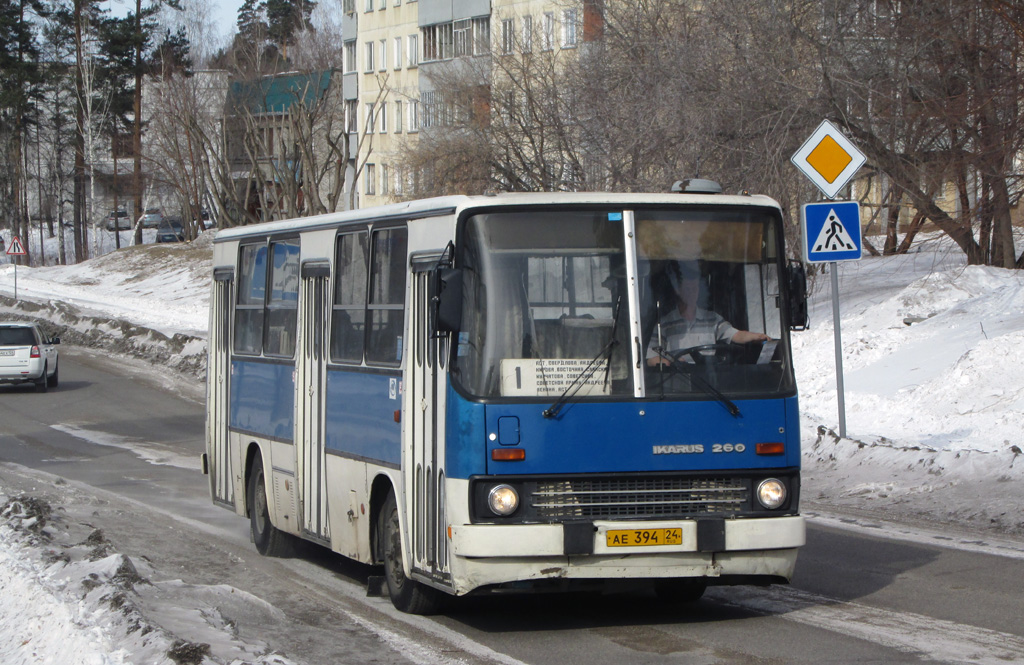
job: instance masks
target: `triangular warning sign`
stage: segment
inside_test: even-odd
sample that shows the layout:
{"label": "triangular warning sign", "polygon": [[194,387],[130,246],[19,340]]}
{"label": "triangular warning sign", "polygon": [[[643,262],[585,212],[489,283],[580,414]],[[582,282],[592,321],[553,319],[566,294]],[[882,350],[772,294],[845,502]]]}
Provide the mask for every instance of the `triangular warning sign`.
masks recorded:
{"label": "triangular warning sign", "polygon": [[6,252],[9,255],[26,255],[27,253],[20,239],[21,238],[15,235],[12,239],[11,243]]}
{"label": "triangular warning sign", "polygon": [[857,249],[856,245],[834,209],[830,209],[825,221],[812,247],[812,251],[816,253],[843,252]]}

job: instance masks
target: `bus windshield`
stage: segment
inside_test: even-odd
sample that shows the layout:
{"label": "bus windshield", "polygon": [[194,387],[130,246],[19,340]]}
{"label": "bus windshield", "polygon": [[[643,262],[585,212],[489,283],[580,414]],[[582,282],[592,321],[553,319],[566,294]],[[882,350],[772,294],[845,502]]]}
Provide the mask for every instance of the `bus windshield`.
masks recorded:
{"label": "bus windshield", "polygon": [[[702,207],[622,210],[523,210],[475,214],[465,221],[458,260],[464,275],[463,315],[452,370],[453,378],[466,393],[481,398],[557,398],[568,391],[579,399],[629,397],[699,399],[764,395],[794,390],[780,310],[779,217],[762,209]],[[635,253],[635,288],[630,288],[626,257]],[[630,326],[630,303],[635,303],[641,319]],[[631,218],[635,233],[625,233]]]}

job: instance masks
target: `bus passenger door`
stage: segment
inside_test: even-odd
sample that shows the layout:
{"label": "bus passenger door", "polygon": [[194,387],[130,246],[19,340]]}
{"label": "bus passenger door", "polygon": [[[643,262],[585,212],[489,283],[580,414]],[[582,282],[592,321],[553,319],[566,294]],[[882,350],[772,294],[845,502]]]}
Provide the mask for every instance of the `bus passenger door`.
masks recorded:
{"label": "bus passenger door", "polygon": [[443,348],[447,347],[447,339],[433,337],[430,324],[430,282],[437,259],[436,255],[427,260],[413,262],[408,350],[406,398],[406,462],[404,472],[407,510],[413,570],[443,584],[449,579],[445,507],[444,430],[445,384]]}
{"label": "bus passenger door", "polygon": [[233,294],[233,269],[219,269],[214,272],[213,312],[209,334],[209,390],[207,416],[207,456],[212,498],[215,503],[235,507],[233,467],[229,442],[230,349]]}
{"label": "bus passenger door", "polygon": [[326,394],[326,322],[330,306],[328,299],[329,264],[309,262],[302,265],[302,287],[300,291],[298,347],[296,357],[296,382],[297,392],[296,433],[297,477],[302,531],[307,535],[328,542],[330,538],[325,470],[325,421],[321,397]]}

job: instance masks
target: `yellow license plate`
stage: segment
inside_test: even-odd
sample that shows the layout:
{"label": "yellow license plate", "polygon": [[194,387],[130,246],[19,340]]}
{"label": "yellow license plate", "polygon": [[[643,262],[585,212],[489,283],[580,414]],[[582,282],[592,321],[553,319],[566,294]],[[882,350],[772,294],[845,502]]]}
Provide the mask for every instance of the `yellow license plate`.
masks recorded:
{"label": "yellow license plate", "polygon": [[610,530],[606,532],[606,543],[608,547],[638,547],[655,546],[682,545],[682,528],[660,528],[653,529]]}

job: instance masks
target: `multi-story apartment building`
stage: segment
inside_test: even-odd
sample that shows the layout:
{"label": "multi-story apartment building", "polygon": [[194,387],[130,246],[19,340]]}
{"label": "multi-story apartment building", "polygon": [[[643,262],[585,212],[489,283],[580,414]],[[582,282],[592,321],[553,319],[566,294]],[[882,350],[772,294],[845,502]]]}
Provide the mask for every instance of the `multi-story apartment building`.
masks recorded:
{"label": "multi-story apartment building", "polygon": [[574,49],[583,36],[585,7],[597,5],[591,0],[585,0],[580,4],[555,0],[345,0],[345,21],[343,25],[345,64],[344,90],[351,147],[349,184],[353,189],[350,201],[354,208],[390,202],[410,192],[419,175],[402,162],[402,149],[425,132],[452,122],[454,110],[438,75],[464,63],[468,72],[488,72],[493,55],[536,50]]}

